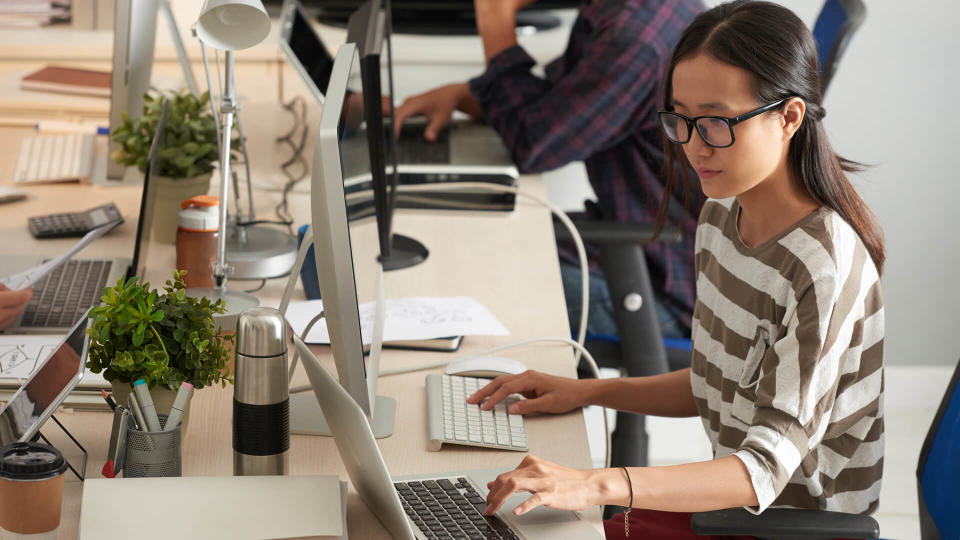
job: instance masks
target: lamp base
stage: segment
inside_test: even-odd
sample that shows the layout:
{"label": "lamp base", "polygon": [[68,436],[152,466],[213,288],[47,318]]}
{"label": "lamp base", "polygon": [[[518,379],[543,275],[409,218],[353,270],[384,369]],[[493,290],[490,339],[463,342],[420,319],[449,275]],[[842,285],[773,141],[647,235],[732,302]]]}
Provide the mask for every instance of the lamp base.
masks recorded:
{"label": "lamp base", "polygon": [[243,311],[259,306],[259,299],[250,294],[238,291],[228,290],[224,290],[213,288],[189,288],[184,292],[189,296],[195,298],[206,297],[213,301],[219,300],[223,300],[226,305],[226,312],[222,314],[214,314],[214,321],[220,326],[221,330],[235,330],[239,316]]}
{"label": "lamp base", "polygon": [[250,225],[242,227],[231,224],[228,228],[225,250],[225,264],[234,269],[229,278],[235,280],[256,280],[276,278],[288,275],[296,262],[298,246],[296,237],[280,230],[273,228]]}

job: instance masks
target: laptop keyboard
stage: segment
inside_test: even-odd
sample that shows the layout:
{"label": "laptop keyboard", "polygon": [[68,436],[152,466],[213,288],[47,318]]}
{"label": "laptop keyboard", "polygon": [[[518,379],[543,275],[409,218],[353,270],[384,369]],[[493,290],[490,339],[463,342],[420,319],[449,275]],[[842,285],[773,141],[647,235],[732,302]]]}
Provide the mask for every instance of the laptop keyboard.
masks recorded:
{"label": "laptop keyboard", "polygon": [[81,317],[85,311],[99,300],[113,262],[104,260],[69,260],[54,269],[34,287],[34,295],[25,308],[20,326],[47,328],[71,327]]}
{"label": "laptop keyboard", "polygon": [[509,526],[496,516],[484,516],[482,512],[486,505],[485,500],[469,483],[465,477],[434,480],[402,482],[394,484],[400,496],[405,513],[427,539],[492,539],[519,540],[517,534],[512,531]]}
{"label": "laptop keyboard", "polygon": [[[422,124],[405,124],[401,129],[400,139],[396,140],[394,146],[398,154],[398,164],[440,164],[445,165],[450,164],[450,147],[449,130],[445,129],[439,133],[435,142],[426,141],[423,136],[426,126]],[[387,134],[392,137],[392,133]]]}
{"label": "laptop keyboard", "polygon": [[488,383],[489,379],[449,375],[429,374],[426,381],[427,393],[429,450],[438,451],[443,443],[466,445],[517,451],[529,451],[523,415],[508,413],[508,406],[521,398],[515,395],[506,397],[491,410],[481,410],[479,404],[468,404],[465,399]]}

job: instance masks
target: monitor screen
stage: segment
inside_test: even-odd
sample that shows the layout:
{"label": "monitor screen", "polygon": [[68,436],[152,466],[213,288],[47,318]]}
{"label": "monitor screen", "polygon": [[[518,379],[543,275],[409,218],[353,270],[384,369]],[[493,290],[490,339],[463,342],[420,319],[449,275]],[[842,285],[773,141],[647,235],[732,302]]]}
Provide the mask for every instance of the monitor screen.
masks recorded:
{"label": "monitor screen", "polygon": [[70,331],[65,339],[43,363],[0,411],[0,446],[28,440],[37,432],[42,424],[59,405],[70,391],[76,386],[83,374],[87,340],[85,332],[88,320],[86,312]]}

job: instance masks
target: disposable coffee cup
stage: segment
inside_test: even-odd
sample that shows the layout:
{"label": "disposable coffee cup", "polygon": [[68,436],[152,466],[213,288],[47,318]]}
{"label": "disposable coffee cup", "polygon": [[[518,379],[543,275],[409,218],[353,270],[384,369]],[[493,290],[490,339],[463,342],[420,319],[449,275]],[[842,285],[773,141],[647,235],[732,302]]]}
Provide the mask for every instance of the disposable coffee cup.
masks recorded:
{"label": "disposable coffee cup", "polygon": [[0,540],[55,540],[60,522],[65,470],[68,466],[61,453],[55,448],[40,443],[17,443],[0,448]]}

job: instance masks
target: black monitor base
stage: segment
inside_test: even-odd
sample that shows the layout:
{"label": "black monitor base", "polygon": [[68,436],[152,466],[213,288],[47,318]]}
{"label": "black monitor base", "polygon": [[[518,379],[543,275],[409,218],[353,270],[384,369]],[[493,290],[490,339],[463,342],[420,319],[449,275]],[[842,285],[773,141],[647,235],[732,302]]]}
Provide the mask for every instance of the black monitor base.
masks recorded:
{"label": "black monitor base", "polygon": [[388,257],[380,256],[379,260],[385,272],[411,267],[424,262],[428,256],[429,252],[425,246],[415,239],[397,234],[393,234],[391,238],[391,252]]}
{"label": "black monitor base", "polygon": [[[457,11],[443,10],[438,11],[405,9],[393,6],[392,29],[394,34],[443,35],[477,35],[476,19],[472,10]],[[517,34],[528,35],[535,32],[552,29],[561,25],[561,20],[555,15],[541,11],[516,13]],[[349,11],[344,12],[336,9],[322,8],[315,12],[320,22],[336,26],[345,26]]]}

